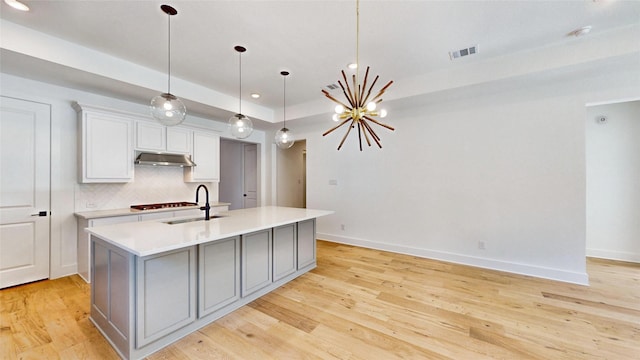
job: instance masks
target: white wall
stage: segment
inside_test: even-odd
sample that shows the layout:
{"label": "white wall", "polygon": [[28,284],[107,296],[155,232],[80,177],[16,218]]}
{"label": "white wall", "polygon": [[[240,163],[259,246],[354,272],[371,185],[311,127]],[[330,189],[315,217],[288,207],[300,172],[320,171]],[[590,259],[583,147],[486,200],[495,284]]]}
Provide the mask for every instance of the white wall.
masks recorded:
{"label": "white wall", "polygon": [[[173,190],[165,193],[166,199],[174,199],[174,195],[178,197],[187,196],[191,187],[181,182],[181,175],[164,169],[161,173],[136,170],[136,182],[131,184],[91,185],[77,185],[77,114],[71,106],[73,101],[147,115],[148,106],[52,85],[6,74],[0,73],[1,95],[50,104],[52,113],[51,156],[51,250],[50,277],[55,278],[76,273],[76,264],[77,226],[74,212],[78,210],[95,210],[128,206],[130,201],[141,202],[154,202],[155,196],[159,194],[156,187],[140,187],[143,181],[152,181],[157,184],[162,175],[161,186],[170,186]],[[185,125],[197,126],[220,132],[222,137],[232,137],[228,132],[226,120],[218,121],[188,115]],[[264,169],[261,169],[259,183],[261,187],[262,203],[267,203],[265,199],[272,197],[267,191]],[[247,140],[259,144],[265,144],[265,134],[261,131],[255,131]],[[268,166],[268,161],[258,159],[261,167]],[[95,207],[86,209],[86,204],[92,199]],[[140,182],[140,176],[145,180]]]}
{"label": "white wall", "polygon": [[[318,219],[318,237],[324,239],[576,283],[587,283],[585,256],[585,104],[591,101],[638,95],[637,82],[626,73],[570,82],[562,79],[551,85],[530,85],[524,83],[484,92],[482,87],[462,96],[452,93],[438,101],[416,108],[392,108],[389,123],[397,129],[394,133],[379,128],[383,149],[369,148],[359,153],[353,133],[341,151],[335,151],[345,129],[324,138],[320,135],[334,124],[329,120],[323,127],[291,128],[307,140],[308,207],[333,210],[336,214]],[[329,185],[330,180],[336,180],[338,185]]]}
{"label": "white wall", "polygon": [[[640,101],[635,101],[606,105],[588,107],[586,118],[586,158],[587,180],[587,255],[592,256],[620,260],[640,262]],[[605,115],[608,121],[601,123],[596,119]]]}

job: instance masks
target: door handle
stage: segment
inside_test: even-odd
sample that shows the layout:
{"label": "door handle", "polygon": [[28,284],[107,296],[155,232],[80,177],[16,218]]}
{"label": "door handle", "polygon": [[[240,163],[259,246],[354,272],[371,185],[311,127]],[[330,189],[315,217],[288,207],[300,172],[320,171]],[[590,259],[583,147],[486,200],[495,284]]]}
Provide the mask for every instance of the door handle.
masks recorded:
{"label": "door handle", "polygon": [[47,211],[41,211],[35,214],[31,214],[31,216],[38,216],[43,217],[47,216]]}
{"label": "door handle", "polygon": [[243,194],[244,197],[248,196],[246,195],[248,194]]}

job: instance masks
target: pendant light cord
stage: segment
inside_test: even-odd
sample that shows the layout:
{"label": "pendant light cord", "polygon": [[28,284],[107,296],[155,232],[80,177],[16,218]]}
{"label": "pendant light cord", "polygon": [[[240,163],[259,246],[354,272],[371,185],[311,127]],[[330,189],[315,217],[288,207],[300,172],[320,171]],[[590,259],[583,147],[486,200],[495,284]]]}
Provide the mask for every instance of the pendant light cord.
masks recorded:
{"label": "pendant light cord", "polygon": [[286,128],[286,76],[287,75],[283,76],[283,128]]}
{"label": "pendant light cord", "polygon": [[241,102],[242,102],[241,98],[242,92],[242,52],[239,52],[239,114],[242,115],[241,106]]}
{"label": "pendant light cord", "polygon": [[[356,0],[356,55],[356,86],[358,87],[360,86],[359,79],[360,62],[359,61],[359,23],[360,25],[359,18],[359,0]],[[354,92],[358,95],[356,96],[360,96],[360,92],[358,89],[354,89]],[[360,106],[359,101],[360,103],[360,99],[356,99],[357,103],[356,106]]]}
{"label": "pendant light cord", "polygon": [[167,85],[168,91],[166,93],[171,94],[170,86],[171,72],[171,20],[171,16],[172,15],[168,14],[168,72],[167,70],[168,76],[168,87]]}

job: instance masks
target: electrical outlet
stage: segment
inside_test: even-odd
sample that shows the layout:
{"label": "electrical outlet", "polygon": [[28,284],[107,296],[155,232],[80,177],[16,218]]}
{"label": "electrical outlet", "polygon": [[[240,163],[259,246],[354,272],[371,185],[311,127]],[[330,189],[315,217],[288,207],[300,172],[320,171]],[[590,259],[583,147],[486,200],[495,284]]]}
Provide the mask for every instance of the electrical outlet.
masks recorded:
{"label": "electrical outlet", "polygon": [[335,179],[330,179],[329,181],[329,185],[337,185],[337,180]]}
{"label": "electrical outlet", "polygon": [[485,250],[485,242],[483,241],[478,241],[478,249],[481,250]]}
{"label": "electrical outlet", "polygon": [[92,202],[87,202],[86,204],[86,208],[95,208],[96,206],[96,204]]}
{"label": "electrical outlet", "polygon": [[345,229],[345,225],[344,224],[340,224],[342,225],[340,226],[342,231],[346,230]]}

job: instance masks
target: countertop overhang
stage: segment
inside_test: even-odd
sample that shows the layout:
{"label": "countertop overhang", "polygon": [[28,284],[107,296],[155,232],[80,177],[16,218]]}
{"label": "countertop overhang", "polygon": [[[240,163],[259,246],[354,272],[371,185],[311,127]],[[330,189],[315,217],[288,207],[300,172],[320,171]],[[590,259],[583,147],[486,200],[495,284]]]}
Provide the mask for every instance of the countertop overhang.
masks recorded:
{"label": "countertop overhang", "polygon": [[[138,256],[148,256],[185,247],[222,239],[301,221],[312,219],[332,214],[332,211],[284,207],[269,206],[228,211],[215,214],[222,216],[208,221],[196,221],[177,224],[167,224],[166,221],[156,220],[92,227],[84,230],[119,248]],[[175,218],[171,220],[179,220],[184,218]]]}

